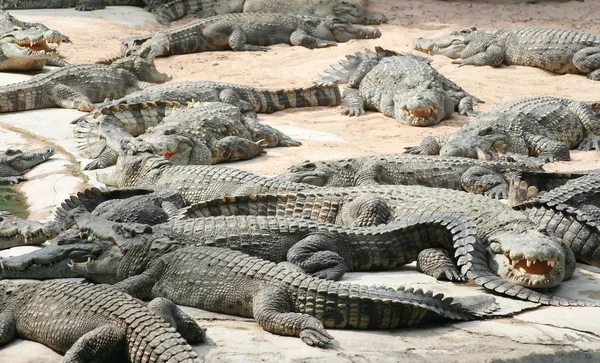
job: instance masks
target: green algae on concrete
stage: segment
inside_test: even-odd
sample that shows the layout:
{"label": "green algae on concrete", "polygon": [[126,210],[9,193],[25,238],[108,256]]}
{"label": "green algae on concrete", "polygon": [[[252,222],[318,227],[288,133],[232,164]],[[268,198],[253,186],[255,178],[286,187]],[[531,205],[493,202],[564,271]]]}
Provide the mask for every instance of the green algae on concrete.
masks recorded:
{"label": "green algae on concrete", "polygon": [[0,186],[0,211],[7,211],[11,213],[16,216],[23,218],[27,218],[28,212],[27,198],[23,193],[19,192],[16,186]]}

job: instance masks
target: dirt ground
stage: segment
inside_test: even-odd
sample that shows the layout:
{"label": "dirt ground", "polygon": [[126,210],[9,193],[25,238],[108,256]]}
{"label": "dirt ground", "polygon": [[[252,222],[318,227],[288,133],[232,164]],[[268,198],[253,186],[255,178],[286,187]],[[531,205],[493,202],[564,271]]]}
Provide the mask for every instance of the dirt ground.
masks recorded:
{"label": "dirt ground", "polygon": [[[448,325],[431,330],[415,329],[409,331],[377,333],[334,331],[340,345],[329,351],[310,349],[294,338],[275,337],[262,331],[254,322],[216,314],[199,316],[209,328],[210,345],[199,349],[208,361],[379,362],[428,362],[493,361],[498,362],[535,353],[528,361],[561,361],[600,362],[600,356],[589,352],[600,349],[599,309],[548,308],[520,315],[516,318]],[[383,34],[380,39],[351,41],[334,47],[314,50],[284,45],[273,46],[268,52],[219,52],[184,55],[156,59],[158,69],[173,76],[173,81],[212,80],[275,88],[310,86],[312,77],[347,54],[376,46],[413,53],[410,45],[417,37],[436,37],[464,27],[542,27],[568,29],[600,35],[600,2],[559,2],[541,1],[531,4],[520,1],[402,1],[361,1],[372,10],[384,12],[391,21],[379,27]],[[265,123],[277,128],[304,144],[296,148],[273,148],[264,156],[251,160],[226,165],[265,175],[276,175],[297,162],[384,153],[402,152],[406,146],[417,145],[425,136],[450,134],[469,121],[466,117],[456,115],[434,127],[421,128],[405,126],[376,112],[367,112],[364,116],[350,118],[341,114],[342,106],[332,108],[293,109],[258,117]],[[543,95],[565,97],[586,101],[600,101],[600,84],[580,75],[558,75],[534,68],[515,66],[495,68],[487,67],[459,67],[443,56],[434,56],[432,65],[470,93],[484,100],[476,109],[482,110],[500,103],[524,97]],[[17,11],[12,12],[18,19],[41,22],[70,36],[74,43],[61,46],[62,52],[70,63],[86,63],[117,55],[120,48],[119,38],[152,32],[163,28],[147,13],[133,7],[110,7],[105,10],[83,13],[68,9]],[[69,193],[87,186],[79,176],[75,159],[80,160],[75,148],[69,123],[80,112],[57,109],[0,115],[0,141],[26,143],[52,142],[63,147],[61,163],[72,180],[66,183],[44,168],[19,188],[29,195],[32,206],[44,199],[45,207],[33,208],[31,218],[40,219],[50,216],[50,207]],[[0,351],[0,362],[56,362],[60,357],[46,349],[34,354],[30,347],[33,343],[20,341]],[[598,299],[598,269],[585,267],[562,290],[563,296]],[[572,161],[549,164],[546,169],[567,171],[598,167],[600,152],[571,151]],[[356,275],[348,279],[362,283],[382,283],[382,274]],[[424,287],[454,288],[415,274]],[[0,85],[28,78],[20,75],[0,75]],[[51,132],[43,121],[49,118],[63,118]],[[46,188],[51,191],[39,199],[31,197],[44,195],[40,188]],[[190,19],[182,19],[175,24],[183,24]],[[56,177],[45,183],[43,177]]]}

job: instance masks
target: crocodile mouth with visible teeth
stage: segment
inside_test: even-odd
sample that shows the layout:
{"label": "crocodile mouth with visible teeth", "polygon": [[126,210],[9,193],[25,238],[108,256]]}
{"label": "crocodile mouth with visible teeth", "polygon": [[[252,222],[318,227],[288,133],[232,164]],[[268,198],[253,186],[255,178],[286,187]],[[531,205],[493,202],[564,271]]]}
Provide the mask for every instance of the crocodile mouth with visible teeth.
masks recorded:
{"label": "crocodile mouth with visible teeth", "polygon": [[516,258],[511,258],[507,252],[505,255],[506,265],[509,271],[514,277],[521,281],[526,281],[532,287],[543,287],[548,284],[554,279],[554,275],[558,273],[557,267],[561,261],[554,259],[540,260],[536,259]]}
{"label": "crocodile mouth with visible teeth", "polygon": [[404,105],[403,110],[403,111],[411,116],[416,117],[422,118],[431,117],[436,115],[438,111],[438,108],[434,106],[431,106],[423,108],[409,108],[405,106]]}
{"label": "crocodile mouth with visible teeth", "polygon": [[58,47],[62,43],[62,39],[51,38],[47,39],[45,38],[41,38],[36,40],[27,40],[29,39],[21,40],[17,40],[15,39],[14,43],[22,48],[27,48],[31,54],[37,54],[56,53]]}

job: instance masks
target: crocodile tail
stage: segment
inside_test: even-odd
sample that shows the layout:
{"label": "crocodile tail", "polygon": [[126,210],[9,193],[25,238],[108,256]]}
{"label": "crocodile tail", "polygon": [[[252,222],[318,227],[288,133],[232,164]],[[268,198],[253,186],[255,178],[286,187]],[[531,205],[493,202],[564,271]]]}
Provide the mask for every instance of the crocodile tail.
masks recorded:
{"label": "crocodile tail", "polygon": [[110,188],[102,190],[96,187],[88,188],[83,191],[71,196],[63,201],[54,211],[54,220],[63,231],[72,225],[69,215],[70,212],[80,206],[84,206],[88,212],[94,211],[99,205],[109,200],[120,199],[125,199],[140,195],[147,195],[155,192],[155,190],[141,187],[123,188]]}
{"label": "crocodile tail", "polygon": [[7,112],[13,112],[37,109],[47,107],[57,107],[43,99],[45,98],[45,92],[39,92],[39,88],[42,88],[41,83],[36,82],[32,79],[18,83],[10,84],[6,86],[0,87],[0,113]]}
{"label": "crocodile tail", "polygon": [[429,321],[442,319],[461,320],[473,320],[472,315],[466,311],[459,304],[453,303],[453,298],[444,298],[444,294],[435,294],[429,291],[425,292],[420,289],[407,288],[403,287],[398,288],[341,283],[309,277],[302,279],[294,279],[291,283],[290,289],[296,300],[295,304],[298,308],[298,312],[314,316],[322,322],[326,328],[375,329],[393,329],[412,326]]}
{"label": "crocodile tail", "polygon": [[328,106],[338,106],[341,102],[341,94],[338,86],[334,84],[329,84],[325,85],[314,85],[302,88],[280,89],[257,89],[247,92],[248,101],[255,107],[255,111],[261,113],[270,113],[290,108]]}
{"label": "crocodile tail", "polygon": [[226,196],[195,203],[187,207],[180,219],[189,218],[198,218],[220,216],[247,215],[260,215],[267,216],[282,215],[278,212],[283,209],[278,208],[278,203],[289,204],[292,209],[297,198],[295,194],[247,194],[249,195]]}
{"label": "crocodile tail", "polygon": [[200,14],[204,17],[215,15],[218,15],[214,10],[214,6],[217,0],[173,0],[173,1],[163,4],[152,11],[157,18],[157,20],[160,24],[167,25],[171,22],[193,13]]}
{"label": "crocodile tail", "polygon": [[347,83],[352,75],[356,72],[361,63],[368,61],[378,61],[386,57],[400,55],[400,53],[379,47],[375,47],[375,51],[366,48],[364,52],[355,52],[354,54],[346,55],[344,59],[331,66],[312,80],[317,84],[338,83]]}

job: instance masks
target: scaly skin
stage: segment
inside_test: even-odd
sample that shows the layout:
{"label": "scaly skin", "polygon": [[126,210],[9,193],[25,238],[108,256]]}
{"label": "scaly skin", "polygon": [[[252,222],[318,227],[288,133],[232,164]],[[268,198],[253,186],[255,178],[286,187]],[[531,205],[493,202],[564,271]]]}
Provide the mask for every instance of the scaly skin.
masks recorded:
{"label": "scaly skin", "polygon": [[349,84],[343,93],[348,104],[344,113],[350,116],[359,116],[367,110],[376,110],[389,117],[393,117],[401,123],[413,126],[432,126],[451,116],[455,109],[462,114],[473,114],[473,104],[480,101],[439,73],[430,64],[431,60],[423,57],[400,53],[376,47],[374,51],[358,52],[348,56],[316,79],[316,83],[329,82],[339,82]]}
{"label": "scaly skin", "polygon": [[[171,302],[165,299],[154,300],[146,306],[140,301],[109,286],[85,284],[66,281],[54,281],[18,284],[5,281],[0,284],[0,344],[6,344],[17,336],[39,342],[65,355],[63,362],[201,362],[184,337],[191,343],[203,341],[205,333],[194,321]],[[177,334],[175,327],[182,332]]]}
{"label": "scaly skin", "polygon": [[39,150],[22,152],[21,150],[9,149],[0,154],[0,184],[16,184],[27,179],[23,174],[32,168],[48,160],[54,153],[54,149],[50,147],[46,147]]}
{"label": "scaly skin", "polygon": [[564,30],[535,28],[479,29],[474,27],[453,32],[448,36],[437,39],[427,39],[419,38],[413,43],[414,48],[432,55],[439,54],[455,59],[459,58],[463,60],[452,61],[461,66],[468,65],[481,66],[488,65],[492,66],[507,65],[521,65],[541,68],[555,73],[564,74],[568,73],[585,74],[592,80],[600,80],[600,37],[590,34]]}
{"label": "scaly skin", "polygon": [[276,178],[284,181],[305,183],[318,186],[339,187],[386,185],[417,185],[458,190],[463,190],[496,198],[508,198],[508,175],[519,172],[520,176],[538,187],[538,190],[544,191],[554,188],[582,175],[578,173],[569,174],[549,173],[545,172],[538,165],[499,161],[474,160],[469,158],[395,154],[379,154],[347,159],[307,162],[290,167]]}
{"label": "scaly skin", "polygon": [[437,295],[419,290],[341,284],[308,276],[300,272],[232,250],[203,246],[186,247],[166,254],[156,260],[142,262],[136,259],[135,266],[130,261],[132,255],[139,255],[138,250],[145,250],[148,244],[140,243],[136,247],[130,246],[120,258],[113,258],[110,264],[97,261],[72,264],[74,271],[80,271],[93,279],[98,275],[104,277],[109,274],[126,279],[114,286],[140,298],[169,297],[176,303],[212,311],[253,318],[267,331],[277,334],[300,337],[307,344],[323,347],[333,339],[324,328],[381,329],[392,329],[418,325],[427,321],[443,319],[466,320],[471,319],[471,315],[460,307],[451,304],[452,299],[444,299],[442,294]]}
{"label": "scaly skin", "polygon": [[299,15],[306,15],[322,17],[333,16],[354,24],[378,24],[387,22],[386,16],[380,13],[371,12],[350,1],[344,0],[328,0],[324,1],[314,0],[302,1],[292,0],[195,0],[174,0],[156,8],[154,12],[157,16],[159,22],[167,24],[188,14],[195,13],[202,17],[224,14],[246,12],[244,13],[266,12]]}
{"label": "scaly skin", "polygon": [[534,97],[512,101],[493,107],[474,118],[471,123],[464,126],[456,133],[446,136],[424,138],[419,146],[406,148],[408,153],[428,155],[458,156],[476,158],[482,154],[490,155],[508,153],[518,157],[522,155],[536,157],[541,162],[561,160],[570,160],[569,149],[575,148],[587,150],[600,148],[600,120],[594,110],[599,104],[580,102],[568,99],[549,97]]}
{"label": "scaly skin", "polygon": [[0,250],[11,248],[16,246],[29,245],[38,245],[44,243],[48,239],[56,237],[60,231],[58,225],[54,222],[43,223],[22,219],[7,212],[0,211]]}
{"label": "scaly skin", "polygon": [[163,0],[0,0],[0,8],[7,9],[41,9],[62,8],[75,7],[75,10],[84,11],[89,11],[103,9],[107,6],[145,6],[146,10],[150,11],[166,2]]}
{"label": "scaly skin", "polygon": [[25,81],[0,87],[0,112],[11,112],[52,107],[74,108],[83,111],[90,111],[94,108],[93,103],[101,102],[108,98],[113,99],[123,97],[128,94],[150,85],[154,82],[159,83],[168,81],[170,77],[157,71],[152,61],[147,61],[141,56],[136,55],[118,60],[110,65],[94,64],[66,66],[58,70],[37,75]]}
{"label": "scaly skin", "polygon": [[154,34],[143,36],[138,36],[122,39],[122,55],[132,54],[139,49],[151,48],[150,56],[164,56],[199,52],[224,50],[247,51],[265,51],[269,45],[282,44],[288,44],[296,46],[303,46],[311,49],[335,45],[339,42],[345,42],[352,39],[360,39],[379,38],[382,34],[377,28],[356,26],[340,19],[329,16],[325,18],[312,16],[294,15],[261,12],[257,13],[225,14],[194,21],[182,26],[160,31]]}
{"label": "scaly skin", "polygon": [[57,31],[49,29],[44,25],[40,23],[33,23],[23,22],[13,17],[6,11],[0,10],[0,71],[33,71],[42,69],[46,63],[57,66],[67,65],[67,63],[60,59],[56,48],[49,47],[49,44],[55,44],[58,46],[62,43],[71,43],[68,37]]}
{"label": "scaly skin", "polygon": [[287,146],[297,146],[301,144],[273,128],[259,123],[254,112],[242,114],[237,106],[219,102],[197,102],[186,106],[178,102],[163,102],[159,101],[109,106],[95,111],[93,115],[78,119],[74,132],[81,155],[94,160],[84,167],[88,170],[101,168],[116,164],[121,147],[148,150],[165,157],[175,164],[184,165],[192,164],[209,165],[238,159],[245,160],[261,155],[264,151],[264,147]]}

